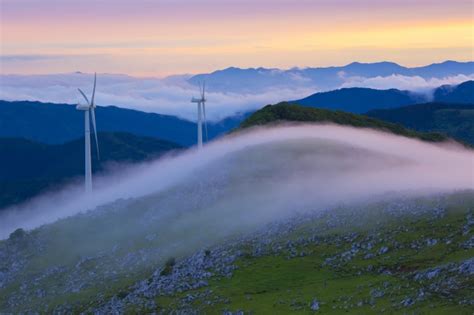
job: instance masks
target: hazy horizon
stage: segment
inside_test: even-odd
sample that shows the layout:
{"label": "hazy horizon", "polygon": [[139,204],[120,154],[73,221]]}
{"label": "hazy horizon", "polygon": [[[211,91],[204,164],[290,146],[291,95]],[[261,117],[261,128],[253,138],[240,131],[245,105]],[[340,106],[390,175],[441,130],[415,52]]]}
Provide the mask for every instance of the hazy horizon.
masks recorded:
{"label": "hazy horizon", "polygon": [[[277,67],[279,66],[269,67],[263,66],[258,64],[240,67],[233,64],[223,65],[222,67],[209,69],[206,71],[185,71],[160,75],[161,74],[142,75],[124,72],[102,72],[93,70],[91,71],[83,71],[79,69],[75,70],[53,72],[49,71],[39,73],[30,73],[10,72],[2,73],[3,70],[0,66],[0,76],[38,76],[51,75],[74,74],[93,74],[116,75],[127,76],[139,79],[171,79],[175,77],[190,77],[202,74],[210,74],[235,68],[242,70],[254,70],[263,69],[267,70],[290,71],[295,70],[318,69],[334,68],[345,67],[354,64],[370,65],[371,64],[381,64],[385,63],[394,64],[410,69],[443,64],[451,62],[460,63],[474,63],[474,58],[470,57],[462,60],[452,59],[453,58],[435,60],[431,62],[422,62],[410,65],[386,59],[376,59],[368,61],[362,61],[355,59],[346,63],[303,65],[297,65],[285,67]],[[0,61],[5,60],[13,60],[18,61],[27,59],[30,57],[18,55],[2,55],[0,57]]]}

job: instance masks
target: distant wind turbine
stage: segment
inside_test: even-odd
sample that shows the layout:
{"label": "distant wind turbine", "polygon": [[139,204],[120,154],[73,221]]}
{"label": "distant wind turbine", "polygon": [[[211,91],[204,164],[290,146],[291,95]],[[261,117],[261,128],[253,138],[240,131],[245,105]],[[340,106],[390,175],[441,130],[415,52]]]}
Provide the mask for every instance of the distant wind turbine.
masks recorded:
{"label": "distant wind turbine", "polygon": [[94,99],[95,101],[96,81],[96,74],[94,74],[94,82],[92,96],[90,101],[82,90],[78,88],[78,90],[85,100],[87,104],[78,104],[75,109],[79,110],[84,111],[85,115],[85,188],[86,192],[92,192],[92,172],[91,149],[90,126],[90,122],[89,118],[91,115],[94,132],[96,145],[97,157],[100,161],[99,148],[97,134],[96,122],[95,115],[95,109],[96,105]]}
{"label": "distant wind turbine", "polygon": [[195,98],[193,97],[191,101],[193,103],[197,103],[198,114],[197,125],[197,138],[198,148],[202,148],[203,142],[202,126],[204,121],[206,140],[207,142],[208,138],[207,122],[206,115],[206,109],[205,105],[207,100],[206,101],[205,94],[205,82],[202,83],[204,84],[199,84],[200,92],[200,98]]}

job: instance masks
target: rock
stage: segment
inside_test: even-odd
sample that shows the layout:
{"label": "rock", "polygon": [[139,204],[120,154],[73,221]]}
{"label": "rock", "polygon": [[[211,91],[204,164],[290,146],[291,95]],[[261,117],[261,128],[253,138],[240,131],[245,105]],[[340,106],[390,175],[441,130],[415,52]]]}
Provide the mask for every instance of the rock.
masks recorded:
{"label": "rock", "polygon": [[474,257],[467,260],[460,264],[459,269],[458,267],[459,272],[464,274],[473,275],[474,273]]}
{"label": "rock", "polygon": [[425,296],[425,293],[423,289],[420,289],[417,297],[418,300],[423,300]]}
{"label": "rock", "polygon": [[404,299],[401,303],[404,307],[407,307],[413,305],[414,303],[413,299],[409,298]]}
{"label": "rock", "polygon": [[317,299],[313,299],[313,300],[310,304],[310,309],[313,311],[317,311],[321,308],[320,307],[319,303]]}
{"label": "rock", "polygon": [[385,295],[384,291],[377,289],[372,289],[370,292],[371,297],[374,298],[380,298],[384,296]]}
{"label": "rock", "polygon": [[378,252],[379,255],[382,255],[388,252],[389,250],[389,248],[385,246],[384,246],[380,248]]}
{"label": "rock", "polygon": [[474,247],[474,236],[471,236],[467,241],[463,242],[461,246],[466,249],[470,249]]}
{"label": "rock", "polygon": [[365,260],[370,259],[375,257],[375,255],[371,253],[369,253],[365,255],[364,258]]}
{"label": "rock", "polygon": [[470,213],[466,215],[467,225],[469,226],[474,226],[474,215]]}

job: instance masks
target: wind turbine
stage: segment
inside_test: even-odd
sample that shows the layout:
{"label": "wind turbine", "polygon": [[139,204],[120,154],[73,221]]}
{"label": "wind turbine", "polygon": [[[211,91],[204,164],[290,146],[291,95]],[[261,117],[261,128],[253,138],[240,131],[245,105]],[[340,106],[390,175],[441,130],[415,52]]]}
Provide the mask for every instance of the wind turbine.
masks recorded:
{"label": "wind turbine", "polygon": [[94,101],[95,100],[96,80],[96,72],[94,75],[94,82],[92,96],[90,101],[82,90],[78,88],[78,90],[85,100],[87,104],[78,104],[75,109],[79,110],[84,111],[85,117],[85,188],[86,192],[91,192],[92,188],[92,171],[91,150],[90,127],[90,115],[92,119],[92,123],[94,131],[96,147],[97,151],[97,157],[100,161],[99,148],[97,134],[96,122],[95,115],[95,109],[96,105]]}
{"label": "wind turbine", "polygon": [[205,104],[207,100],[206,101],[205,94],[205,82],[202,83],[204,84],[199,84],[200,94],[200,98],[195,98],[193,97],[191,101],[193,103],[197,103],[198,114],[197,125],[197,135],[198,149],[202,148],[203,142],[202,131],[203,119],[204,121],[205,130],[206,138],[206,142],[208,139],[208,135],[207,124],[206,113]]}

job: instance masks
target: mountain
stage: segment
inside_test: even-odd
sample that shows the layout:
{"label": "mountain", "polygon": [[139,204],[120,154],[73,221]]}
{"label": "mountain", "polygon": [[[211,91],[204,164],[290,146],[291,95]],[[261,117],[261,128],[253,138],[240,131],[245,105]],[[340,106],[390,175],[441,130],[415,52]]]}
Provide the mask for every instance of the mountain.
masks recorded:
{"label": "mountain", "polygon": [[356,127],[372,128],[389,132],[399,135],[435,142],[447,140],[447,137],[437,133],[422,133],[407,129],[400,125],[395,124],[383,121],[362,115],[330,110],[306,107],[294,104],[284,102],[274,105],[268,105],[253,114],[241,123],[240,128],[247,128],[262,125],[282,122],[331,123]]}
{"label": "mountain", "polygon": [[[84,138],[79,139],[59,145],[50,145],[19,138],[0,138],[0,191],[0,208],[16,203],[24,201],[46,190],[58,187],[82,177],[84,172]],[[116,163],[134,163],[158,157],[163,154],[171,151],[181,149],[180,145],[166,141],[148,137],[137,136],[126,133],[98,133],[101,153],[100,161],[96,160],[95,146],[93,144],[93,173],[104,171],[110,165]]]}
{"label": "mountain", "polygon": [[378,90],[366,88],[345,88],[339,90],[317,93],[294,102],[300,105],[335,110],[341,110],[354,113],[363,113],[375,108],[391,108],[415,103],[417,96],[414,95],[407,91],[400,91],[396,89],[384,90]]}
{"label": "mountain", "polygon": [[[49,144],[60,144],[83,136],[84,117],[82,112],[77,111],[73,105],[22,101],[14,102],[0,101],[0,137],[19,137]],[[126,132],[141,136],[153,137],[187,146],[193,145],[196,141],[196,124],[176,117],[121,108],[113,106],[101,106],[96,108],[97,126],[99,132]],[[220,122],[208,124],[209,139],[215,138],[238,125],[245,115],[228,118]]]}
{"label": "mountain", "polygon": [[[474,104],[431,103],[406,106],[392,109],[382,109],[369,111],[366,115],[377,119],[402,125],[408,128],[424,132],[439,132],[472,145],[474,145]],[[463,100],[465,95],[460,93]]]}
{"label": "mountain", "polygon": [[207,81],[210,91],[245,93],[254,93],[270,89],[295,87],[304,88],[317,88],[321,90],[332,90],[340,87],[350,77],[366,78],[385,77],[393,75],[410,76],[418,76],[426,79],[447,77],[461,75],[469,76],[474,74],[474,62],[467,62],[445,61],[446,62],[411,68],[402,66],[392,62],[364,63],[354,62],[344,66],[308,68],[294,68],[287,70],[263,68],[252,68],[244,69],[232,67],[206,74],[199,74],[189,78],[189,82],[196,85],[200,82]]}
{"label": "mountain", "polygon": [[451,60],[448,60],[441,63],[435,63],[430,65],[418,67],[410,68],[409,71],[414,75],[420,76],[427,79],[431,78],[442,77],[455,76],[459,74],[469,75],[474,73],[474,62],[459,62]]}
{"label": "mountain", "polygon": [[256,68],[242,69],[234,67],[231,67],[223,70],[218,70],[209,74],[201,74],[191,77],[188,81],[191,83],[196,85],[205,81],[210,91],[243,93],[253,93],[280,86],[290,86],[294,84],[294,78],[287,71],[276,69]]}
{"label": "mountain", "polygon": [[[382,90],[363,88],[344,88],[338,90],[316,93],[300,100],[293,101],[296,103],[305,106],[337,110],[341,110],[354,113],[364,113],[371,110],[395,108],[403,106],[426,102],[430,97],[426,95],[413,93],[408,91],[401,91],[396,89]],[[474,81],[468,81],[457,85],[447,85],[439,87],[433,91],[433,101],[438,102],[469,103],[474,103]]]}
{"label": "mountain", "polygon": [[447,85],[440,87],[434,91],[433,97],[436,102],[464,103],[470,104],[474,104],[474,81],[468,81],[455,86]]}

